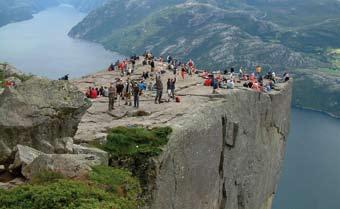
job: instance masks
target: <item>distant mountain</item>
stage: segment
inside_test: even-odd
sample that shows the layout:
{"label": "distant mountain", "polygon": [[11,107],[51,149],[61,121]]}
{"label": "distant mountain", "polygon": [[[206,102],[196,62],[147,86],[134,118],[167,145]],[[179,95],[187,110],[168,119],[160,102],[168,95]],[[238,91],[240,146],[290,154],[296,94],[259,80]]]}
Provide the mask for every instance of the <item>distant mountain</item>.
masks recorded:
{"label": "distant mountain", "polygon": [[279,38],[289,34],[282,29],[278,24],[257,17],[262,15],[261,11],[252,5],[248,5],[246,1],[240,1],[206,0],[196,1],[174,0],[170,1],[150,0],[139,1],[129,0],[124,1],[112,0],[108,4],[93,11],[80,23],[69,32],[70,36],[93,41],[103,44],[106,48],[126,54],[135,53],[141,53],[145,50],[151,50],[157,54],[165,54],[169,53],[184,58],[194,58],[203,67],[223,67],[238,66],[251,67],[258,64],[270,68],[302,67],[321,66],[327,66],[327,64],[298,50],[292,50],[288,43],[282,42]]}
{"label": "distant mountain", "polygon": [[79,10],[84,12],[88,12],[104,4],[108,0],[0,0],[0,27],[9,23],[14,22],[25,20],[32,18],[33,14],[52,6],[56,6],[62,3],[69,4],[75,6]]}

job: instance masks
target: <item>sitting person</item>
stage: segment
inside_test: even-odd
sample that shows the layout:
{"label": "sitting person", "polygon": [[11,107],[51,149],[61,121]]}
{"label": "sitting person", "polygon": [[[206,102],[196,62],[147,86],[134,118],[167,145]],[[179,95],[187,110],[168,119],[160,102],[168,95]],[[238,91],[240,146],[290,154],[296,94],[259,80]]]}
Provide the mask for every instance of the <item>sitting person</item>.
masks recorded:
{"label": "sitting person", "polygon": [[205,79],[204,84],[204,86],[211,86],[212,80],[213,79]]}
{"label": "sitting person", "polygon": [[97,92],[98,91],[94,88],[92,88],[90,94],[90,98],[92,99],[96,99],[98,95]]}
{"label": "sitting person", "polygon": [[103,91],[103,95],[104,97],[108,97],[109,96],[109,92],[107,87],[105,86]]}
{"label": "sitting person", "polygon": [[251,88],[256,91],[259,92],[260,92],[260,87],[258,83],[256,82],[254,82]]}
{"label": "sitting person", "polygon": [[289,73],[285,72],[283,75],[284,81],[285,82],[289,81],[290,77]]}
{"label": "sitting person", "polygon": [[263,89],[265,93],[266,92],[270,92],[272,90],[270,84],[266,84]]}
{"label": "sitting person", "polygon": [[227,83],[227,89],[234,89],[234,85],[235,85],[233,80],[228,80]]}
{"label": "sitting person", "polygon": [[253,73],[252,72],[250,76],[249,77],[250,82],[251,81],[255,81],[255,74]]}
{"label": "sitting person", "polygon": [[138,86],[141,91],[145,91],[146,90],[146,86],[144,82],[145,81],[140,81],[140,84],[139,82]]}

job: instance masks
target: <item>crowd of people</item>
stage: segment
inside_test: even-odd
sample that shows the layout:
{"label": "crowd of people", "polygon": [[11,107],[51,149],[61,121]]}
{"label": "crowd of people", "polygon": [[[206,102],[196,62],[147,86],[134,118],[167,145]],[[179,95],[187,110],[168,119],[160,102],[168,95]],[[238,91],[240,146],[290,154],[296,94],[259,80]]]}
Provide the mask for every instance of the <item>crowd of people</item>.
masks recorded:
{"label": "crowd of people", "polygon": [[[142,57],[143,60],[141,62],[145,69],[140,76],[135,75],[136,63],[141,57],[134,55],[128,59],[120,60],[109,66],[108,71],[113,71],[120,72],[120,78],[116,78],[108,87],[89,87],[86,93],[86,97],[93,99],[101,96],[109,98],[109,111],[114,109],[117,102],[119,106],[122,100],[125,105],[133,106],[139,108],[141,96],[146,94],[154,96],[154,103],[159,104],[172,101],[180,102],[180,98],[175,96],[176,84],[178,79],[184,80],[195,75],[197,75],[202,78],[204,86],[208,86],[212,88],[212,93],[218,93],[218,89],[234,89],[237,84],[244,87],[252,89],[259,92],[269,92],[274,89],[278,82],[285,82],[289,80],[289,73],[285,73],[282,78],[277,77],[275,72],[269,72],[263,75],[261,66],[256,66],[254,72],[247,73],[247,70],[241,67],[236,73],[234,68],[217,71],[197,70],[194,62],[191,58],[186,62],[175,59],[169,54],[164,60],[162,56],[156,57],[150,52],[145,52]],[[167,81],[166,86],[167,98],[163,100],[163,92],[164,88],[162,78],[165,73],[171,74]],[[131,99],[133,96],[133,104]]]}

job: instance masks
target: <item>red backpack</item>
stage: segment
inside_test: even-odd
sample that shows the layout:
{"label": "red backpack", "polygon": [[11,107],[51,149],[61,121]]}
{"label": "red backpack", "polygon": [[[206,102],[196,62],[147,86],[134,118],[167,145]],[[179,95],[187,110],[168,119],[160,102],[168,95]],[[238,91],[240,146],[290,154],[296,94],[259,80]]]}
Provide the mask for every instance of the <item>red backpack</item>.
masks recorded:
{"label": "red backpack", "polygon": [[177,103],[180,103],[180,97],[177,96],[175,99]]}

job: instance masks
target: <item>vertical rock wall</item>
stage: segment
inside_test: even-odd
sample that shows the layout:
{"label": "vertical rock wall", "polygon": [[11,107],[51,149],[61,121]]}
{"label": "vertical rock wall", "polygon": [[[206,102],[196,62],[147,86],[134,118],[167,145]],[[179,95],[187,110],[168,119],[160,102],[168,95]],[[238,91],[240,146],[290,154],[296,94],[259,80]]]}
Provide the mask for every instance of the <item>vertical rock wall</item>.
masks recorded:
{"label": "vertical rock wall", "polygon": [[286,139],[289,131],[292,82],[290,82],[280,91],[269,94],[258,93],[250,90],[234,90],[222,98],[214,98],[205,106],[197,111],[192,112],[189,116],[185,116],[170,124],[174,128],[174,133],[165,151],[159,161],[159,169],[154,193],[149,208],[157,209],[269,209],[276,190],[280,172],[281,164],[283,158]]}

